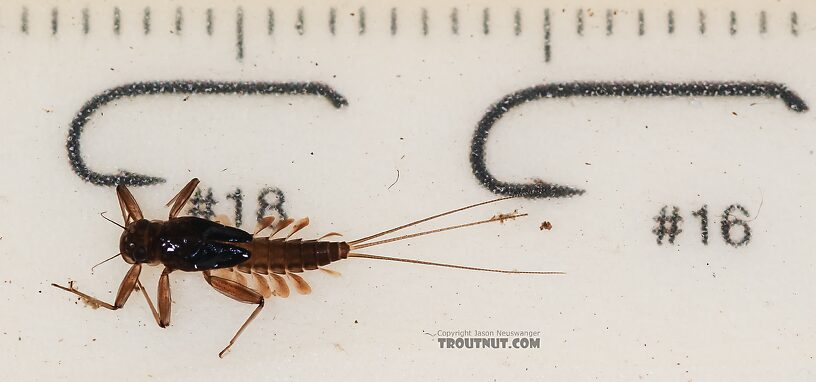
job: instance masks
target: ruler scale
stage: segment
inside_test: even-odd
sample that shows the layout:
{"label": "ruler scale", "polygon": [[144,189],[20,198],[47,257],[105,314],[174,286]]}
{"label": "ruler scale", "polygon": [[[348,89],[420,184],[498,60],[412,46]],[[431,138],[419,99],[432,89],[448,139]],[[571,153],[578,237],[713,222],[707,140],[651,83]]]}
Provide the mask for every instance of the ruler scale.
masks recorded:
{"label": "ruler scale", "polygon": [[[244,9],[239,6],[234,11],[236,60],[241,61],[244,56]],[[544,17],[543,28],[545,61],[549,62],[551,57],[550,8],[543,8]],[[299,7],[293,20],[288,20],[299,35],[305,35],[306,30],[305,8]],[[576,35],[584,36],[585,14],[589,13],[590,17],[594,17],[597,11],[578,9],[574,22]],[[172,34],[181,35],[184,28],[184,7],[178,7],[174,9]],[[612,36],[615,31],[615,19],[618,11],[614,9],[605,9],[605,35]],[[327,7],[328,21],[326,31],[332,35],[337,34],[337,7]],[[122,18],[120,7],[112,7],[112,33],[118,36],[121,32]],[[481,26],[481,33],[488,36],[491,32],[490,6],[482,9]],[[389,13],[389,30],[391,35],[398,35],[398,20],[399,8],[393,6]],[[60,7],[53,7],[50,11],[50,23],[51,33],[56,36],[59,30]],[[152,7],[144,7],[142,14],[142,26],[145,35],[151,34]],[[767,10],[760,10],[756,20],[758,34],[768,34]],[[455,7],[450,9],[450,34],[459,35],[459,9]],[[91,33],[91,24],[89,8],[81,8],[81,27],[83,35]],[[20,33],[29,34],[29,7],[23,6],[20,12]],[[730,35],[738,34],[738,17],[736,11],[729,11],[727,31]],[[665,32],[670,35],[675,33],[675,22],[674,9],[665,12]],[[645,35],[647,22],[644,10],[638,8],[636,28],[640,36]],[[791,36],[798,36],[798,15],[796,11],[789,12],[788,29]],[[707,33],[707,18],[705,9],[699,9],[697,22],[700,36]],[[513,32],[518,37],[522,30],[522,10],[515,9],[513,15]],[[206,35],[211,35],[215,32],[213,8],[206,8]],[[366,14],[365,7],[360,7],[357,12],[359,35],[366,33]],[[429,27],[429,9],[422,7],[420,20],[423,35],[428,35]],[[273,35],[275,27],[275,10],[270,7],[267,11],[267,34]],[[648,24],[661,25],[658,21],[660,14],[652,13],[653,20],[649,20]],[[319,18],[315,17],[309,24],[319,26]],[[322,28],[315,28],[312,33],[320,33]],[[618,28],[631,27],[628,25],[619,25]],[[106,33],[101,27],[99,33]],[[99,20],[100,28],[104,20]],[[413,22],[407,19],[402,22]]]}

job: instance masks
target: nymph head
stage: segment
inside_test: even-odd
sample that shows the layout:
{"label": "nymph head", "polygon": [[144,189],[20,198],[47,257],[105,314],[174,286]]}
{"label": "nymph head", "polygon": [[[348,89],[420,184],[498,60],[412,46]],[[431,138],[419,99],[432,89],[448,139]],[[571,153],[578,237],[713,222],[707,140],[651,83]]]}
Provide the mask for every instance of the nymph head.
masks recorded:
{"label": "nymph head", "polygon": [[143,219],[130,223],[124,230],[120,238],[120,252],[124,260],[129,264],[142,263],[153,263],[159,260],[151,257],[156,257],[151,250],[151,239],[154,235],[150,233],[154,228],[150,221]]}

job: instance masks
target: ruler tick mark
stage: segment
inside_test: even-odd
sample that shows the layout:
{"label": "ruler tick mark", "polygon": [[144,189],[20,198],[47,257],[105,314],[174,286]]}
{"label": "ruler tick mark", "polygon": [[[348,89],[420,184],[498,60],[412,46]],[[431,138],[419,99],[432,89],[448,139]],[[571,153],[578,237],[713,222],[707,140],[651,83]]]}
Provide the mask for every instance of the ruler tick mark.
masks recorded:
{"label": "ruler tick mark", "polygon": [[551,59],[551,30],[550,9],[546,8],[544,11],[544,23],[543,27],[544,31],[544,59],[546,63],[549,63]]}
{"label": "ruler tick mark", "polygon": [[790,17],[790,30],[792,35],[794,36],[798,36],[798,17],[797,12],[793,11],[795,12],[791,12]]}
{"label": "ruler tick mark", "polygon": [[391,8],[390,13],[390,32],[392,36],[397,34],[397,9],[395,8]]}
{"label": "ruler tick mark", "polygon": [[143,13],[143,30],[145,35],[147,35],[150,33],[151,25],[151,11],[150,7],[145,7]]}
{"label": "ruler tick mark", "polygon": [[483,28],[483,32],[484,36],[489,34],[489,30],[490,16],[489,8],[484,8],[483,11],[483,18],[482,22]]}
{"label": "ruler tick mark", "polygon": [[422,8],[421,12],[421,16],[422,30],[423,36],[427,36],[428,34],[428,11],[426,8]]}
{"label": "ruler tick mark", "polygon": [[584,26],[583,9],[578,9],[576,16],[576,31],[579,36],[583,35]]}
{"label": "ruler tick mark", "polygon": [[58,31],[58,10],[55,6],[51,11],[51,29],[52,35],[56,35]]}
{"label": "ruler tick mark", "polygon": [[175,13],[175,20],[174,22],[175,32],[178,36],[179,35],[181,34],[183,25],[183,11],[182,7],[177,7]]}
{"label": "ruler tick mark", "polygon": [[88,8],[84,8],[81,10],[82,22],[82,28],[83,34],[87,35],[89,33],[90,29],[89,11]]}
{"label": "ruler tick mark", "polygon": [[706,15],[705,13],[701,8],[698,12],[699,32],[702,35],[704,35],[706,31]]}
{"label": "ruler tick mark", "polygon": [[239,62],[243,60],[244,56],[244,13],[242,7],[238,7],[236,10],[236,58]]}
{"label": "ruler tick mark", "polygon": [[638,35],[642,37],[645,33],[645,20],[644,13],[643,9],[639,9],[638,12]]}
{"label": "ruler tick mark", "polygon": [[365,32],[366,28],[366,18],[365,9],[366,8],[362,7],[359,9],[358,26],[359,27],[358,34],[362,36]]}
{"label": "ruler tick mark", "polygon": [[28,9],[27,7],[23,7],[21,12],[20,23],[20,31],[24,34],[28,34],[28,24],[29,14]]}
{"label": "ruler tick mark", "polygon": [[613,17],[614,15],[612,10],[607,8],[606,13],[606,35],[609,36],[613,34]]}
{"label": "ruler tick mark", "polygon": [[458,8],[453,8],[450,15],[451,25],[451,30],[452,34],[457,35],[459,34],[459,25]]}
{"label": "ruler tick mark", "polygon": [[296,30],[299,35],[303,35],[305,33],[304,18],[304,12],[303,8],[299,8],[297,12],[297,17],[295,25]]}
{"label": "ruler tick mark", "polygon": [[206,11],[206,21],[205,19],[206,27],[206,32],[210,37],[213,33],[214,24],[213,13],[213,9],[209,7]]}
{"label": "ruler tick mark", "polygon": [[762,34],[766,34],[767,32],[767,16],[766,11],[762,10],[759,15],[759,33]]}
{"label": "ruler tick mark", "polygon": [[667,24],[668,34],[674,34],[675,28],[675,23],[674,12],[673,10],[669,10],[667,14]]}
{"label": "ruler tick mark", "polygon": [[336,35],[336,8],[332,7],[329,11],[329,30],[332,35]]}
{"label": "ruler tick mark", "polygon": [[729,18],[729,31],[732,36],[736,34],[737,32],[737,17],[735,11],[730,11]]}
{"label": "ruler tick mark", "polygon": [[[521,30],[522,26],[521,25],[522,20],[521,19],[521,10],[517,8],[516,8],[514,12],[514,33],[517,37],[521,34]],[[545,12],[547,12],[546,9]]]}
{"label": "ruler tick mark", "polygon": [[119,36],[121,31],[121,13],[119,7],[114,7],[113,12],[113,31],[115,35]]}

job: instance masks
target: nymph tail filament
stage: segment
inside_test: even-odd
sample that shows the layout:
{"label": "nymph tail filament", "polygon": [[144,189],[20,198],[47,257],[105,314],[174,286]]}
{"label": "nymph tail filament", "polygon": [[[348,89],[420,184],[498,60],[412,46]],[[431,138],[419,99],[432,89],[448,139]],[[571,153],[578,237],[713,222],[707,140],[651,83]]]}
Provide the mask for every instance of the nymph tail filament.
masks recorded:
{"label": "nymph tail filament", "polygon": [[[369,241],[421,223],[468,209],[512,198],[515,197],[511,196],[495,199],[470,205],[445,212],[377,233],[348,243],[352,251],[398,241],[466,227],[495,222],[503,222],[528,215],[514,212],[509,214],[501,214],[483,220],[424,231],[371,242]],[[388,257],[354,252],[350,252],[347,257],[352,257],[379,260],[383,260],[416,264],[486,272],[491,272],[513,274],[527,274],[550,275],[565,274],[564,272],[554,271],[524,271],[483,268],[425,261],[415,259]]]}

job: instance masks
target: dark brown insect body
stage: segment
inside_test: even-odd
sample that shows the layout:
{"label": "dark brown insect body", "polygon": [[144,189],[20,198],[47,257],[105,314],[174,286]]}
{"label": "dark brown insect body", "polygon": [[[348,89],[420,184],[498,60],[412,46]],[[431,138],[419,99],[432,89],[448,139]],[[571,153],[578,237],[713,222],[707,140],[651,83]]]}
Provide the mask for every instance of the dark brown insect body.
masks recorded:
{"label": "dark brown insect body", "polygon": [[255,238],[249,245],[239,245],[249,250],[251,254],[250,258],[236,266],[237,270],[244,273],[256,273],[265,275],[271,273],[282,275],[289,273],[300,273],[306,270],[315,270],[334,262],[347,258],[351,247],[345,242],[336,242],[294,239],[295,240]]}
{"label": "dark brown insect body", "polygon": [[[235,273],[217,273],[223,277],[228,278],[247,285],[253,284],[262,295],[267,298],[272,296],[285,297],[289,296],[289,289],[285,279],[281,276],[287,276],[291,279],[299,293],[304,294],[310,293],[311,289],[304,279],[296,274],[309,270],[322,270],[333,275],[340,274],[322,267],[337,261],[348,258],[350,247],[346,242],[337,242],[317,240],[305,240],[297,239],[287,240],[282,238],[272,239],[265,237],[255,237],[251,242],[238,245],[249,251],[250,257],[230,270]],[[243,278],[241,274],[254,276],[254,283],[250,283]],[[267,281],[266,276],[272,283],[271,289]]]}
{"label": "dark brown insect body", "polygon": [[[196,217],[177,217],[198,184],[198,179],[193,179],[167,204],[172,206],[167,221],[146,220],[135,200],[125,186],[116,187],[125,224],[120,240],[120,253],[109,260],[119,255],[132,266],[123,279],[113,305],[107,303],[76,290],[71,283],[68,287],[52,285],[75,294],[95,305],[113,310],[122,308],[132,292],[137,289],[141,290],[159,326],[169,326],[171,305],[169,275],[172,271],[201,272],[208,284],[221,293],[237,301],[258,305],[219,355],[223,355],[264,306],[264,299],[273,296],[286,297],[290,294],[286,277],[291,281],[298,293],[307,294],[311,292],[310,286],[298,273],[318,269],[333,275],[340,274],[324,267],[334,262],[352,257],[394,261],[489,272],[524,274],[561,274],[561,272],[528,272],[480,268],[372,255],[352,252],[355,250],[424,235],[480,224],[503,221],[527,215],[518,213],[501,214],[485,220],[376,241],[371,240],[432,219],[507,198],[501,198],[468,206],[436,215],[350,242],[328,241],[322,239],[340,234],[332,232],[316,240],[290,239],[292,235],[309,224],[309,218],[277,220],[271,217],[262,218],[253,234],[231,227]],[[142,264],[164,266],[158,285],[158,311],[138,280]],[[284,238],[273,238],[276,234],[291,225],[291,232]],[[268,236],[259,236],[268,229],[272,230]]]}

